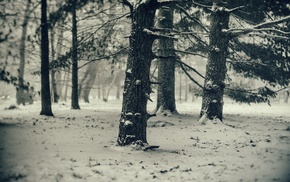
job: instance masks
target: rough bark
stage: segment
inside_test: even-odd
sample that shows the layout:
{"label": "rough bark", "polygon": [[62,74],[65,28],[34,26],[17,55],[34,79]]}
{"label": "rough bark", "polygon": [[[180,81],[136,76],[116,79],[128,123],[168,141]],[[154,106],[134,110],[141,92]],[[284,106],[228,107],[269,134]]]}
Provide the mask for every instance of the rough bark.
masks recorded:
{"label": "rough bark", "polygon": [[76,10],[76,0],[73,0],[72,3],[72,89],[71,104],[71,108],[74,109],[80,109],[78,95],[78,56],[77,49],[78,45],[77,36],[77,29]]}
{"label": "rough bark", "polygon": [[27,1],[25,11],[24,20],[22,26],[22,32],[19,49],[20,61],[18,72],[18,86],[16,92],[16,100],[18,105],[21,104],[25,105],[26,99],[25,95],[28,95],[24,93],[28,91],[24,89],[24,80],[25,62],[25,47],[26,43],[27,27],[29,21],[29,17],[30,11],[31,1]]}
{"label": "rough bark", "polygon": [[[177,113],[175,101],[175,58],[174,43],[172,39],[159,39],[157,44],[158,48],[158,52],[157,53],[160,58],[158,60],[158,81],[160,84],[158,85],[157,104],[156,111],[162,113],[160,114],[167,115],[169,111],[169,113]],[[173,29],[173,9],[166,6],[164,6],[159,9],[159,12],[157,18],[157,27],[165,29]]]}
{"label": "rough bark", "polygon": [[48,33],[47,14],[47,2],[46,0],[42,0],[41,3],[41,110],[40,115],[53,116],[53,114],[51,108],[51,98],[50,92],[49,71],[49,46]]}
{"label": "rough bark", "polygon": [[215,8],[211,15],[211,25],[209,39],[209,48],[210,46],[208,61],[206,67],[206,73],[204,86],[204,90],[202,100],[202,109],[200,115],[201,118],[206,112],[208,119],[212,119],[217,118],[222,120],[223,108],[223,97],[225,84],[224,82],[227,70],[226,65],[226,60],[228,53],[228,46],[230,37],[223,33],[221,29],[228,29],[229,17],[229,13],[225,11],[221,8]]}
{"label": "rough bark", "polygon": [[135,142],[147,143],[146,133],[147,121],[149,117],[147,110],[147,101],[151,92],[150,81],[149,77],[150,73],[150,67],[152,59],[153,59],[152,46],[154,40],[153,36],[148,34],[144,29],[149,29],[153,27],[154,18],[155,14],[156,0],[150,0],[152,1],[141,2],[133,7],[133,5],[131,15],[132,21],[130,41],[130,49],[127,64],[124,86],[122,109],[119,126],[118,144],[122,146],[131,144]]}

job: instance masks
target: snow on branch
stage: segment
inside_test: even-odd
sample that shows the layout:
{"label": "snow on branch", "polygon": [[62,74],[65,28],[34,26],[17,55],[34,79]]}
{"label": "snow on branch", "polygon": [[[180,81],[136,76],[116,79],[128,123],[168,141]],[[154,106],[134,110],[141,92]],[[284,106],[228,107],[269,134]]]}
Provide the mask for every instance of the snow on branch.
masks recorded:
{"label": "snow on branch", "polygon": [[241,6],[231,9],[226,9],[225,11],[229,13],[231,13],[239,10],[244,8],[246,6]]}
{"label": "snow on branch", "polygon": [[156,38],[163,39],[161,38],[165,39],[164,38],[168,39],[172,39],[177,40],[177,38],[173,37],[174,36],[162,34],[156,31],[153,31],[145,28],[143,31],[144,32],[148,34],[149,35],[155,36]]}
{"label": "snow on branch", "polygon": [[267,27],[281,23],[285,22],[290,20],[290,15],[288,16],[287,16],[278,20],[275,20],[262,23],[255,26],[252,28],[260,28]]}
{"label": "snow on branch", "polygon": [[[257,33],[253,32],[248,34],[250,37],[257,36],[263,38],[271,38],[276,39],[287,40],[290,38],[286,36],[273,35],[269,34]],[[290,31],[288,34],[290,35]]]}
{"label": "snow on branch", "polygon": [[[235,37],[247,34],[250,34],[262,37],[271,38],[288,39],[287,35],[290,35],[290,32],[286,32],[273,28],[269,28],[267,27],[271,26],[288,21],[290,21],[290,16],[287,16],[278,20],[264,22],[256,25],[249,28],[237,28],[225,29],[221,30],[225,33],[228,33]],[[275,35],[256,33],[252,33],[254,32],[270,32],[278,34],[281,34],[279,35]],[[280,36],[283,35],[285,36]]]}

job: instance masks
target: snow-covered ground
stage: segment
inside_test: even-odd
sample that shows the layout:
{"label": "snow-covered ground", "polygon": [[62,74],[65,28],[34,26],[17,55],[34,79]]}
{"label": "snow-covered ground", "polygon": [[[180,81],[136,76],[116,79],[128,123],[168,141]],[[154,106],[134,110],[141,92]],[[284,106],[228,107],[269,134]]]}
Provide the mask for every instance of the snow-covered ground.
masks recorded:
{"label": "snow-covered ground", "polygon": [[[70,181],[92,181],[96,182],[127,181],[141,182],[146,181],[170,181],[174,182],[195,181],[259,181],[263,182],[272,181],[290,181],[290,104],[273,104],[270,108],[267,104],[253,105],[243,105],[227,102],[224,107],[224,121],[226,125],[220,123],[197,126],[197,121],[201,103],[176,103],[180,115],[167,117],[159,116],[151,118],[148,123],[147,136],[150,145],[157,145],[161,148],[144,151],[137,151],[129,147],[122,147],[116,146],[119,116],[121,108],[121,101],[110,101],[106,103],[98,100],[92,100],[91,104],[80,102],[82,110],[70,110],[70,103],[53,104],[53,112],[55,117],[40,116],[40,102],[14,110],[3,110],[15,101],[1,101],[0,108],[0,181],[30,181],[34,182],[51,181],[63,182]],[[153,111],[155,103],[149,103],[148,109]]]}

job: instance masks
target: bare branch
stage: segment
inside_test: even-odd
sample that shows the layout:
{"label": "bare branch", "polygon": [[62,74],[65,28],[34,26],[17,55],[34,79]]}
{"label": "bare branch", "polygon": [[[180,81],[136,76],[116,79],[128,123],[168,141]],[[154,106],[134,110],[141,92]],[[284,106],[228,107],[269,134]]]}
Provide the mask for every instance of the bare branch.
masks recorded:
{"label": "bare branch", "polygon": [[[181,10],[181,12],[182,12],[191,20],[195,22],[202,28],[207,32],[209,32],[209,30],[204,26],[202,24],[199,20],[192,16],[182,7],[177,4],[175,6]],[[195,13],[199,12],[199,10],[195,11],[197,12],[193,12]]]}
{"label": "bare branch", "polygon": [[207,58],[207,56],[197,53],[186,51],[179,50],[175,49],[175,52],[185,53],[186,54],[195,55],[205,58]]}
{"label": "bare branch", "polygon": [[122,0],[122,3],[125,5],[129,7],[131,14],[133,12],[133,8],[134,8],[132,4],[127,0]]}
{"label": "bare branch", "polygon": [[189,79],[201,88],[204,89],[202,85],[201,85],[195,80],[191,77],[191,76],[186,70],[182,64],[180,64],[180,66],[183,71],[188,77]]}
{"label": "bare branch", "polygon": [[128,48],[129,47],[124,47],[126,48],[123,48],[110,55],[100,57],[93,60],[89,61],[85,63],[79,67],[77,68],[80,69],[90,63],[96,61],[104,59],[107,59],[112,57],[118,54]]}
{"label": "bare branch", "polygon": [[180,64],[185,66],[191,70],[193,71],[200,76],[200,77],[205,78],[202,74],[200,74],[197,70],[185,63],[179,60],[176,60],[176,62],[180,63]]}

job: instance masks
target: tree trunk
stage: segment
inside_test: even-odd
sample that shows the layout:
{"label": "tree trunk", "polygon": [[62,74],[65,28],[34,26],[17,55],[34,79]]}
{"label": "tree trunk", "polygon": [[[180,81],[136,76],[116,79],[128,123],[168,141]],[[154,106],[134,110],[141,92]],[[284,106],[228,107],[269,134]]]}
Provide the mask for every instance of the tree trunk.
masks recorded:
{"label": "tree trunk", "polygon": [[[55,69],[52,69],[51,72],[51,84],[52,88],[53,100],[54,103],[58,103],[59,96],[57,91],[56,76],[55,78],[56,73]],[[51,52],[51,59],[54,60],[55,58],[55,52],[54,41],[55,39],[54,32],[55,31],[51,30],[50,34]]]}
{"label": "tree trunk", "polygon": [[18,73],[18,85],[16,93],[16,100],[18,105],[21,104],[25,105],[26,99],[25,101],[25,97],[24,90],[25,92],[24,85],[24,80],[25,62],[25,47],[26,43],[27,27],[29,19],[30,9],[31,1],[27,1],[25,12],[24,19],[22,26],[22,32],[20,44],[20,53],[20,61]]}
{"label": "tree trunk", "polygon": [[89,69],[88,71],[89,77],[85,83],[85,85],[83,89],[83,93],[84,101],[87,103],[89,103],[89,96],[92,88],[95,82],[97,74],[97,62],[93,62],[91,63],[90,64],[90,65],[88,69]]}
{"label": "tree trunk", "polygon": [[284,97],[285,95],[284,102],[284,103],[288,103],[289,95],[289,89],[286,89],[285,93]]}
{"label": "tree trunk", "polygon": [[65,77],[64,83],[65,89],[64,93],[65,91],[64,96],[64,100],[66,103],[67,99],[68,90],[70,77],[69,69],[66,73],[65,71],[64,79]]}
{"label": "tree trunk", "polygon": [[42,0],[41,3],[41,105],[42,109],[40,113],[40,115],[53,116],[53,114],[51,108],[51,98],[50,92],[49,71],[49,46],[48,33],[47,14],[46,16],[47,10],[47,4],[46,0]]}
{"label": "tree trunk", "polygon": [[[176,57],[174,49],[174,43],[172,39],[158,39],[158,56],[162,58],[158,58],[158,82],[161,82],[158,86],[157,103],[156,111],[163,113],[161,114],[173,113],[177,113],[176,109],[175,98],[175,61]],[[173,29],[173,10],[169,7],[164,6],[159,9],[157,20],[157,27],[165,29]]]}
{"label": "tree trunk", "polygon": [[122,109],[119,127],[118,144],[122,146],[130,144],[137,141],[143,143],[147,143],[146,133],[147,121],[150,115],[147,112],[147,100],[150,99],[149,95],[152,91],[150,85],[150,78],[149,80],[151,62],[153,58],[152,47],[154,36],[148,34],[144,29],[148,29],[153,27],[155,13],[155,9],[157,1],[155,0],[141,2],[134,6],[131,14],[132,22],[130,41],[130,49],[127,64],[124,86]]}
{"label": "tree trunk", "polygon": [[76,0],[73,0],[72,3],[72,89],[71,104],[71,108],[74,109],[80,109],[78,95],[78,55],[77,50],[78,46],[77,35],[77,29],[76,10]]}
{"label": "tree trunk", "polygon": [[212,119],[217,118],[222,120],[223,108],[223,97],[225,84],[224,82],[227,70],[226,65],[226,60],[228,53],[228,46],[230,37],[228,37],[224,32],[223,34],[222,29],[228,29],[229,18],[229,14],[221,8],[215,8],[215,10],[211,15],[211,25],[209,39],[209,49],[210,47],[208,61],[206,67],[206,73],[204,86],[204,90],[202,100],[202,109],[200,115],[201,118],[206,112],[208,119]]}

